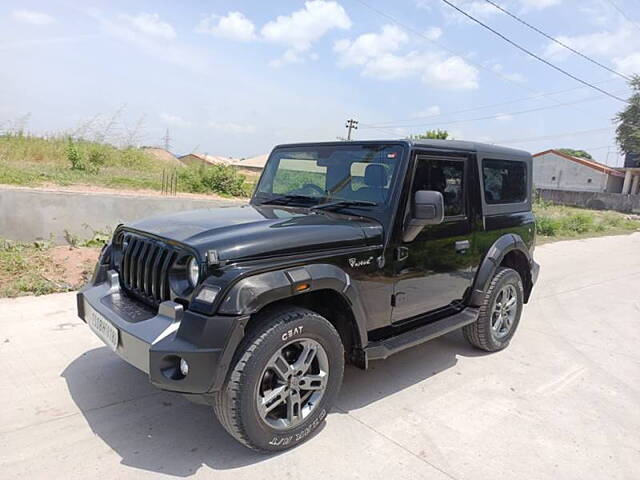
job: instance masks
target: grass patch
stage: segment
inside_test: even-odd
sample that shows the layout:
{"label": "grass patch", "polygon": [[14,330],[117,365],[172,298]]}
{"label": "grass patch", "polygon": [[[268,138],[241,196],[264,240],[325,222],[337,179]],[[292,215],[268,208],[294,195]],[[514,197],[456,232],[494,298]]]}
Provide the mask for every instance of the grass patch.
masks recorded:
{"label": "grass patch", "polygon": [[100,248],[83,248],[55,247],[50,244],[42,242],[30,243],[21,243],[0,239],[0,297],[14,297],[26,295],[41,295],[75,290],[84,284],[91,273]]}
{"label": "grass patch", "polygon": [[543,202],[535,202],[534,207],[534,212],[536,216],[536,227],[538,235],[542,237],[541,240],[556,240],[572,238],[583,238],[595,236],[629,233],[640,230],[640,221],[633,216],[611,211],[601,211],[555,205]]}
{"label": "grass patch", "polygon": [[232,167],[214,166],[183,168],[154,157],[144,150],[133,147],[118,147],[105,143],[72,138],[68,136],[56,136],[45,138],[18,133],[0,134],[0,184],[35,186],[46,184],[68,185],[89,185],[112,188],[162,191],[163,172],[178,172],[177,191],[232,196],[248,196],[252,186]]}

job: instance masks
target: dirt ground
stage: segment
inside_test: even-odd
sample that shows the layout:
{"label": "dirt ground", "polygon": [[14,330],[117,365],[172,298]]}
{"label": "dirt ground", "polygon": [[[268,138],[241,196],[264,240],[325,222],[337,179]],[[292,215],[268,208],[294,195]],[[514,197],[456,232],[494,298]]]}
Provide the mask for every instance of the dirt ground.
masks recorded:
{"label": "dirt ground", "polygon": [[27,295],[38,295],[68,291],[80,288],[86,281],[92,273],[100,251],[100,247],[78,247],[31,244],[18,244],[4,241],[0,246],[0,297],[15,297]]}
{"label": "dirt ground", "polygon": [[56,280],[76,288],[80,287],[87,279],[91,274],[96,263],[101,249],[96,247],[80,247],[58,246],[52,248],[50,253],[51,263],[51,270],[57,273]]}

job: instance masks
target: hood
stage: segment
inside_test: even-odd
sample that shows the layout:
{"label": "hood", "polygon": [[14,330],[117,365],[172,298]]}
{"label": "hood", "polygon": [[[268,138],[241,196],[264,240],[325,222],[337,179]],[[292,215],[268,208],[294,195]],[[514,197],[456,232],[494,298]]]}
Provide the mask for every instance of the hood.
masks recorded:
{"label": "hood", "polygon": [[246,205],[241,207],[229,207],[195,210],[147,218],[124,226],[129,228],[181,243],[196,249],[203,254],[210,249],[216,249],[219,260],[240,260],[369,245],[382,244],[382,226],[374,220],[326,212],[310,213],[305,209],[296,208]]}

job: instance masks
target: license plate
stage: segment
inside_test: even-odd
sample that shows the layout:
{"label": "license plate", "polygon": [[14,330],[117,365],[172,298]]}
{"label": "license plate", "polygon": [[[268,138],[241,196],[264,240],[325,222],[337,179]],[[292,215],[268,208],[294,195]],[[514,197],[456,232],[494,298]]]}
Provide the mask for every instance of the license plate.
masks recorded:
{"label": "license plate", "polygon": [[87,323],[97,336],[104,341],[106,345],[115,351],[118,345],[119,335],[118,329],[111,324],[108,320],[87,303],[85,301],[85,318]]}

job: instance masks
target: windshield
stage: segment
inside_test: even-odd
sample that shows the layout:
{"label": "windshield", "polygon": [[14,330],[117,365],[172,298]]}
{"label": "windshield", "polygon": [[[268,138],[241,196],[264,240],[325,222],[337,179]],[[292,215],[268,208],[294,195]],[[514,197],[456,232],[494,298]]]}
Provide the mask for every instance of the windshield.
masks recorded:
{"label": "windshield", "polygon": [[368,145],[346,144],[337,146],[315,146],[283,148],[274,151],[267,164],[263,175],[256,190],[255,199],[260,203],[271,203],[310,206],[328,202],[344,201],[364,208],[383,204],[388,200],[402,152],[402,145]]}

